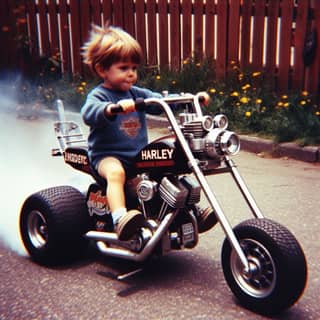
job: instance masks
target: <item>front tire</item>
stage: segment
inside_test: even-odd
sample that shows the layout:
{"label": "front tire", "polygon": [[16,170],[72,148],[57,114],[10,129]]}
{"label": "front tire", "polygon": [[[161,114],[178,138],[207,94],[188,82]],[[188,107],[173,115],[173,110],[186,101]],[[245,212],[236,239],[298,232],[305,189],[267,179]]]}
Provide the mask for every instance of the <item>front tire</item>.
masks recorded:
{"label": "front tire", "polygon": [[20,229],[21,237],[25,247],[33,260],[42,265],[55,265],[70,262],[83,251],[87,243],[82,236],[89,228],[90,221],[86,206],[84,195],[75,188],[68,186],[60,186],[43,190],[28,197],[23,204],[20,216]]}
{"label": "front tire", "polygon": [[250,273],[244,271],[243,265],[227,239],[224,242],[222,250],[222,265],[225,278],[231,290],[243,306],[247,308],[262,314],[269,315],[278,313],[290,307],[297,301],[304,291],[307,279],[307,263],[303,252],[299,244],[293,235],[283,226],[273,221],[266,219],[252,219],[244,222],[235,227],[234,232],[247,258],[250,265]]}

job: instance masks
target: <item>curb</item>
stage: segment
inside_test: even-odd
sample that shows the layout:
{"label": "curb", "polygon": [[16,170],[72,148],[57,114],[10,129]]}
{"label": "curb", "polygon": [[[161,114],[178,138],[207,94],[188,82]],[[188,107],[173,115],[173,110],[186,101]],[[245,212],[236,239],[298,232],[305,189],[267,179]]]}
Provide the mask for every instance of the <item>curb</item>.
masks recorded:
{"label": "curb", "polygon": [[[320,146],[311,146],[301,147],[296,144],[291,142],[287,143],[276,144],[273,141],[252,136],[243,135],[239,135],[241,144],[241,150],[249,152],[258,154],[262,154],[266,153],[274,157],[285,157],[301,161],[315,163],[320,162]],[[158,116],[151,115],[147,115],[148,124],[161,127],[165,126],[169,126],[167,120]]]}

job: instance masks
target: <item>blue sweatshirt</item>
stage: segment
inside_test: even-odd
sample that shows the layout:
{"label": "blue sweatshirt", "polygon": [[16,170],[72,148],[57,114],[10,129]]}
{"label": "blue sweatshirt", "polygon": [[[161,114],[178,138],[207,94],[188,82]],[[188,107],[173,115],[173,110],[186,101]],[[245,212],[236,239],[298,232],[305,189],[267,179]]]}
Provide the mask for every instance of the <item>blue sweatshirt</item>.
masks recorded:
{"label": "blue sweatshirt", "polygon": [[[137,154],[148,142],[147,130],[145,112],[139,111],[126,114],[120,114],[110,117],[106,117],[105,112],[105,108],[108,104],[112,103],[116,104],[119,100],[126,99],[147,98],[154,97],[161,98],[161,95],[146,89],[133,86],[128,92],[117,91],[111,90],[99,85],[88,94],[86,101],[81,110],[81,113],[84,121],[90,128],[90,132],[88,138],[88,144],[89,148],[88,153],[90,161],[93,167],[97,169],[97,165],[100,160],[107,156],[113,156],[117,158],[121,161],[125,168],[129,167],[133,159]],[[160,113],[159,108],[154,108],[150,107],[147,112],[154,113]]]}

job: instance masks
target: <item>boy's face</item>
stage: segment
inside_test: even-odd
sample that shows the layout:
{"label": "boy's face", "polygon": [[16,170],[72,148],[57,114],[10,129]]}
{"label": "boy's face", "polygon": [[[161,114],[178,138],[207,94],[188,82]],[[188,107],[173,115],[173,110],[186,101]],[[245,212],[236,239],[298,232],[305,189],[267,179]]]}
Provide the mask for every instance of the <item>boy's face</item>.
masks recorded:
{"label": "boy's face", "polygon": [[110,89],[123,91],[127,91],[136,83],[137,79],[137,69],[138,65],[134,63],[130,62],[118,62],[111,65],[108,69],[104,70],[98,70],[99,74],[104,80],[104,86]]}

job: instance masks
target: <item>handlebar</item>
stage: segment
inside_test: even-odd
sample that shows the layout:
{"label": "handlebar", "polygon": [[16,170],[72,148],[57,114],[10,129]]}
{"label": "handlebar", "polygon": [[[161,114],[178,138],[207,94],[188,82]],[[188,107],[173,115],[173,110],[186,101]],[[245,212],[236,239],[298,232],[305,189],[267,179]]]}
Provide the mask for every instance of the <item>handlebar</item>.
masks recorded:
{"label": "handlebar", "polygon": [[[139,98],[135,100],[132,100],[133,105],[132,106],[135,111],[146,111],[147,105],[152,104],[157,104],[163,107],[163,103],[168,104],[166,105],[181,103],[193,103],[195,113],[200,117],[202,116],[201,104],[206,106],[209,102],[210,96],[205,92],[200,92],[195,95],[189,94],[184,94],[177,96],[169,96],[161,98],[146,98],[148,99]],[[116,114],[125,112],[124,108],[120,103],[115,105],[110,106],[108,111],[112,114]]]}
{"label": "handlebar", "polygon": [[[146,104],[143,98],[137,98],[136,100],[132,100],[132,106],[135,111],[145,111],[146,109]],[[109,106],[108,111],[112,114],[116,114],[125,112],[125,110],[121,104],[120,103],[113,105]]]}

